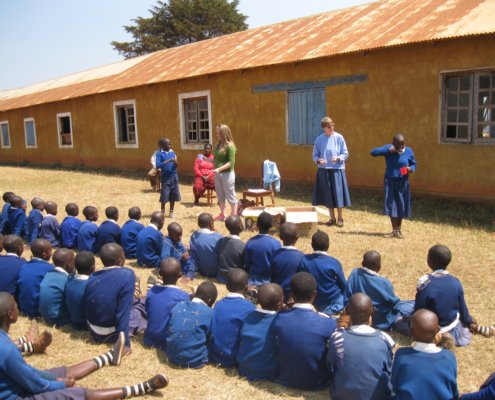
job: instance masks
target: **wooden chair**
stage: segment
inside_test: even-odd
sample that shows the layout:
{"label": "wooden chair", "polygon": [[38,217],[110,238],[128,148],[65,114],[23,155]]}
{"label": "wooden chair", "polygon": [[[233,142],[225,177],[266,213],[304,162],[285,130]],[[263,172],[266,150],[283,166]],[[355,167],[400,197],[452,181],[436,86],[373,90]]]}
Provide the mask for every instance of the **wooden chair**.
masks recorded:
{"label": "wooden chair", "polygon": [[207,200],[207,204],[210,206],[214,205],[213,204],[213,199],[217,198],[216,197],[216,194],[215,189],[207,188],[205,193],[204,196]]}
{"label": "wooden chair", "polygon": [[275,207],[275,192],[274,183],[270,183],[270,189],[264,189],[263,180],[263,162],[261,165],[261,188],[254,188],[243,190],[243,200],[247,200],[249,198],[254,198],[255,200],[256,206],[265,206],[264,198],[270,196],[272,205],[271,203],[270,207]]}

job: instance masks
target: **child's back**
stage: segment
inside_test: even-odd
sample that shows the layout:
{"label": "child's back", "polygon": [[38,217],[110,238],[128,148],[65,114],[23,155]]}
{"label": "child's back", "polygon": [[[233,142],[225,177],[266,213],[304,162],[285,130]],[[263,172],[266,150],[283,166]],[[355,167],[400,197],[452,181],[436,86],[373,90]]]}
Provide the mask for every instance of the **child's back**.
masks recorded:
{"label": "child's back", "polygon": [[236,235],[229,235],[219,240],[218,246],[218,269],[217,280],[222,283],[226,283],[226,278],[229,272],[234,268],[244,268],[244,261],[245,243]]}
{"label": "child's back", "polygon": [[198,224],[200,228],[192,234],[190,241],[190,251],[191,261],[195,270],[207,277],[216,277],[218,273],[218,243],[224,236],[213,230],[213,219],[211,215],[207,213],[201,213],[198,218]]}
{"label": "child's back", "polygon": [[16,195],[12,192],[5,192],[2,197],[3,201],[5,202],[2,208],[2,211],[0,217],[0,233],[3,234],[8,234],[12,233],[9,225],[8,218],[8,211],[11,206],[10,204],[11,198]]}
{"label": "child's back", "polygon": [[128,214],[130,219],[122,226],[121,231],[121,244],[124,250],[127,259],[133,259],[137,257],[136,253],[136,249],[137,239],[139,232],[144,229],[144,226],[138,222],[141,217],[141,210],[137,207],[130,207]]}
{"label": "child's back", "polygon": [[65,208],[68,215],[65,217],[60,226],[61,238],[62,243],[62,247],[72,249],[77,248],[77,237],[82,221],[76,217],[79,213],[79,208],[77,204],[73,203],[68,203]]}
{"label": "child's back", "polygon": [[22,198],[18,196],[12,196],[11,203],[7,210],[8,220],[8,225],[9,229],[7,232],[4,227],[4,233],[11,233],[24,238],[27,236],[27,218],[24,210],[22,207]]}
{"label": "child's back", "polygon": [[284,292],[284,297],[286,301],[289,298],[290,294],[290,281],[298,269],[304,256],[303,253],[293,246],[283,246],[274,253],[271,265],[272,273],[272,282],[281,286]]}
{"label": "child's back", "polygon": [[115,243],[120,244],[121,240],[121,231],[120,227],[117,223],[118,218],[119,214],[117,208],[113,206],[110,206],[105,209],[105,213],[107,220],[102,223],[98,228],[97,235],[96,252],[99,252],[103,245],[110,243]]}
{"label": "child's back", "polygon": [[24,243],[20,237],[13,235],[7,235],[4,239],[3,245],[6,251],[6,255],[0,255],[0,292],[7,292],[14,296],[17,300],[18,288],[18,280],[22,265],[26,263],[25,259],[21,257],[24,247]]}
{"label": "child's back", "polygon": [[98,220],[98,211],[96,207],[90,206],[86,206],[83,210],[83,214],[86,219],[79,228],[76,241],[78,251],[90,251],[94,253],[96,252],[97,236],[98,226],[93,222]]}
{"label": "child's back", "polygon": [[33,240],[39,237],[39,233],[41,224],[43,220],[43,216],[42,211],[44,207],[44,203],[42,199],[36,197],[32,199],[31,204],[33,208],[30,212],[27,221],[28,243],[31,244]]}

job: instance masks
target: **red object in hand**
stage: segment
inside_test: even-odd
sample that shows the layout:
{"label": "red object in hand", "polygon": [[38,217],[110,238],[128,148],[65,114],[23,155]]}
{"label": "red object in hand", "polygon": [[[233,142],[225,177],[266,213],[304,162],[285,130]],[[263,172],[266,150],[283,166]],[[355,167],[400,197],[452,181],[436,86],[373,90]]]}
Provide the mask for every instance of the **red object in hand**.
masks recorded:
{"label": "red object in hand", "polygon": [[409,171],[408,172],[408,167],[402,167],[401,166],[400,171],[401,176],[407,175]]}

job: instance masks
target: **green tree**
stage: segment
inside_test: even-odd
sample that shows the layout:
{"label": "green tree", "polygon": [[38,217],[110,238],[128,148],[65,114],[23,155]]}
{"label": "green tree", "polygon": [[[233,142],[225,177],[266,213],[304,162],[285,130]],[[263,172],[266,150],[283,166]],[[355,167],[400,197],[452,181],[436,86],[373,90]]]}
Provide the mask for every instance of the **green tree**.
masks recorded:
{"label": "green tree", "polygon": [[112,41],[112,46],[126,58],[147,54],[155,51],[178,46],[211,38],[247,29],[246,17],[237,10],[239,0],[170,0],[166,2],[159,1],[150,11],[151,18],[138,17],[132,20],[136,25],[124,26],[125,30],[133,36],[134,40],[130,42],[122,42]]}

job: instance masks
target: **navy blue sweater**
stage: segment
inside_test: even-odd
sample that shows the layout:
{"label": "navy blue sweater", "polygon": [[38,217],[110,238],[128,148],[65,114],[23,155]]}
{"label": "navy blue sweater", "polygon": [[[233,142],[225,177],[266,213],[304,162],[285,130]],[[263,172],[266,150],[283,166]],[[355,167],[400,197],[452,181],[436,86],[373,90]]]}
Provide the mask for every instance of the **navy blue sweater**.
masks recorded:
{"label": "navy blue sweater", "polygon": [[43,220],[43,215],[41,211],[37,209],[32,209],[29,214],[27,221],[27,223],[28,243],[31,244],[33,240],[34,240],[39,237],[39,232],[41,223]]}
{"label": "navy blue sweater", "polygon": [[10,228],[10,232],[7,233],[12,233],[23,238],[27,238],[27,218],[25,212],[22,208],[8,207],[8,224]]}
{"label": "navy blue sweater", "polygon": [[52,246],[52,247],[56,248],[61,247],[61,236],[60,225],[55,216],[49,214],[44,217],[41,223],[39,237],[48,240]]}
{"label": "navy blue sweater", "polygon": [[18,280],[22,265],[26,263],[25,259],[14,254],[7,253],[6,255],[0,256],[0,292],[7,292],[14,296],[17,300],[18,284]]}
{"label": "navy blue sweater", "polygon": [[77,330],[87,330],[87,324],[85,310],[85,301],[84,294],[88,282],[89,276],[76,274],[76,275],[69,276],[65,289],[65,300],[67,308],[69,312],[69,316],[72,327]]}
{"label": "navy blue sweater", "polygon": [[121,238],[121,230],[119,225],[115,221],[111,220],[106,220],[98,227],[97,234],[97,239],[96,250],[98,254],[102,246],[108,243],[115,243],[120,244]]}
{"label": "navy blue sweater", "polygon": [[158,268],[160,263],[161,258],[160,258],[163,245],[163,236],[161,232],[154,226],[148,226],[141,230],[137,236],[136,249],[136,254],[138,265],[142,267]]}
{"label": "navy blue sweater", "polygon": [[22,265],[19,277],[19,309],[30,318],[39,317],[41,316],[39,310],[39,302],[40,286],[43,279],[47,273],[54,270],[54,268],[50,263],[38,258],[33,258],[32,260]]}
{"label": "navy blue sweater", "polygon": [[96,224],[91,221],[87,220],[83,222],[79,228],[76,241],[77,243],[77,247],[78,251],[85,251],[96,252],[96,248],[97,234],[98,228]]}
{"label": "navy blue sweater", "polygon": [[271,264],[274,253],[282,246],[278,240],[267,234],[259,234],[249,239],[246,243],[244,259],[246,269],[249,274],[249,284],[259,286],[270,282],[271,276]]}
{"label": "navy blue sweater", "polygon": [[302,252],[291,246],[287,247],[283,246],[274,253],[271,265],[271,279],[273,283],[276,283],[281,286],[284,292],[284,297],[286,301],[290,295],[290,282],[293,276],[297,271],[304,256]]}
{"label": "navy blue sweater", "polygon": [[136,259],[136,247],[137,239],[139,232],[144,229],[144,226],[140,223],[134,220],[129,220],[122,226],[121,231],[121,244],[124,250],[127,259]]}
{"label": "navy blue sweater", "polygon": [[199,229],[192,234],[190,241],[190,255],[192,263],[196,272],[199,272],[203,275],[209,277],[216,277],[218,272],[218,249],[219,241],[224,237],[221,234],[207,229]]}
{"label": "navy blue sweater", "polygon": [[77,237],[79,229],[82,223],[82,221],[75,217],[71,216],[65,217],[60,226],[61,235],[62,241],[62,247],[72,249],[77,247]]}

